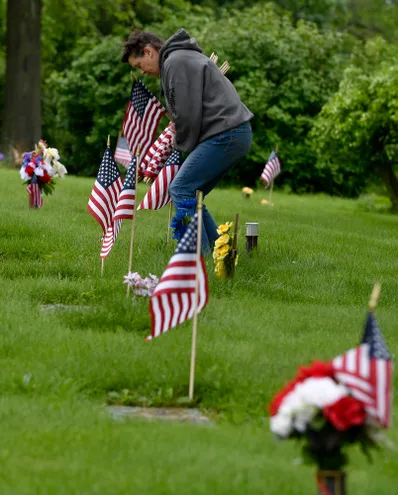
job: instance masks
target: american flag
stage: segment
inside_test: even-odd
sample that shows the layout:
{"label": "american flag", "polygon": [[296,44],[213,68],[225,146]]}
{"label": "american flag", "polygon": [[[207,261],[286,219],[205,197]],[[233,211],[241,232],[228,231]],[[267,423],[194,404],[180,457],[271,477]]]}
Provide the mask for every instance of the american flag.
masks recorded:
{"label": "american flag", "polygon": [[104,154],[96,180],[88,202],[88,210],[95,220],[97,220],[103,230],[104,234],[106,234],[113,221],[113,217],[121,189],[123,185],[123,180],[109,148],[107,148]]}
{"label": "american flag", "polygon": [[172,124],[170,123],[162,132],[156,141],[152,145],[147,153],[142,160],[140,170],[146,177],[155,178],[159,173],[162,167],[164,166],[172,151],[173,141],[175,133],[171,128]]}
{"label": "american flag", "polygon": [[143,209],[147,209],[156,210],[161,208],[171,202],[171,198],[168,189],[171,183],[182,165],[182,156],[181,152],[175,150],[170,156],[154,182],[139,205],[138,210]]}
{"label": "american flag", "polygon": [[388,427],[391,421],[392,381],[392,365],[391,356],[373,313],[369,311],[362,341],[359,347],[350,350],[343,355],[336,358],[332,361],[336,379],[349,388],[353,396],[364,403],[367,413],[375,419],[381,426]]}
{"label": "american flag", "polygon": [[166,110],[159,101],[148,89],[141,81],[134,81],[132,88],[130,98],[126,111],[122,127],[123,133],[128,143],[132,155],[136,155],[139,144],[141,156],[145,156],[154,138],[157,127],[161,118],[166,112]]}
{"label": "american flag", "polygon": [[[178,245],[150,300],[150,310],[152,321],[152,334],[145,340],[151,340],[157,337],[194,316],[195,305],[196,301],[198,314],[204,308],[208,300],[208,281],[203,257],[201,257],[199,266],[197,266],[197,246],[198,214],[196,213],[193,217],[184,235]],[[199,277],[199,293],[196,295],[196,276],[197,272]]]}
{"label": "american flag", "polygon": [[103,239],[103,242],[100,257],[104,258],[108,256],[119,233],[123,219],[132,219],[134,215],[136,192],[136,158],[133,157],[125,178],[124,184],[119,196],[113,219],[113,223],[109,226],[106,234]]}
{"label": "american flag", "polygon": [[30,196],[29,200],[29,204],[31,208],[39,208],[43,206],[43,203],[41,190],[39,185],[37,177],[34,173],[33,175],[30,182],[30,183],[27,187],[27,191]]}
{"label": "american flag", "polygon": [[132,156],[129,150],[128,144],[123,135],[119,136],[114,156],[116,162],[119,163],[125,167],[128,167],[131,161]]}
{"label": "american flag", "polygon": [[277,155],[276,151],[272,151],[267,163],[265,166],[263,171],[261,175],[261,179],[265,182],[267,188],[271,183],[279,174],[281,170],[281,161]]}

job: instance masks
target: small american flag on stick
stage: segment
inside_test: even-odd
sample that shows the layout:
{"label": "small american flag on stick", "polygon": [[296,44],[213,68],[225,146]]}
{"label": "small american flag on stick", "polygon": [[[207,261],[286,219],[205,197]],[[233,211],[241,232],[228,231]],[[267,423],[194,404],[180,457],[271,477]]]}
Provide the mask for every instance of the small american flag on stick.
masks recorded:
{"label": "small american flag on stick", "polygon": [[95,183],[88,202],[88,211],[100,225],[105,235],[106,235],[109,227],[112,226],[114,213],[123,184],[123,180],[111,152],[110,148],[107,147],[103,157]]}
{"label": "small american flag on stick", "polygon": [[267,189],[269,186],[279,174],[281,170],[281,162],[278,156],[276,151],[274,150],[271,154],[266,165],[265,166],[263,171],[261,175],[261,180],[263,180],[265,184]]}
{"label": "small american flag on stick", "polygon": [[136,192],[136,157],[133,157],[125,178],[124,184],[119,196],[112,223],[103,239],[103,243],[100,256],[102,258],[107,257],[113,246],[119,233],[123,219],[132,219],[134,215]]}
{"label": "small american flag on stick", "polygon": [[37,175],[33,174],[30,183],[27,187],[27,191],[30,197],[29,200],[29,206],[32,208],[39,208],[43,206],[42,192],[38,183]]}
{"label": "small american flag on stick", "polygon": [[132,156],[129,150],[128,144],[126,139],[125,139],[123,135],[120,135],[117,144],[114,156],[116,162],[121,164],[122,165],[127,168],[131,162]]}
{"label": "small american flag on stick", "polygon": [[136,155],[139,145],[141,156],[145,156],[154,139],[155,133],[161,118],[166,112],[166,110],[159,101],[140,80],[133,82],[130,98],[126,111],[122,127],[123,133],[128,143],[132,155]]}
{"label": "small american flag on stick", "polygon": [[391,422],[392,380],[392,364],[391,357],[373,312],[369,312],[367,318],[365,329],[361,344],[357,347],[334,359],[332,363],[337,380],[345,385],[356,399],[363,402],[367,413],[383,427],[388,427]]}
{"label": "small american flag on stick", "polygon": [[165,164],[172,151],[173,141],[175,133],[172,129],[172,124],[170,123],[162,132],[156,141],[152,145],[147,153],[141,162],[140,171],[145,177],[149,177],[153,179],[158,175],[161,169]]}
{"label": "small american flag on stick", "polygon": [[171,202],[171,198],[168,189],[171,183],[182,165],[182,155],[180,151],[175,150],[170,156],[154,182],[139,205],[138,210],[143,209],[147,209],[156,210],[161,208]]}
{"label": "small american flag on stick", "polygon": [[[152,334],[145,340],[150,340],[157,337],[194,316],[197,302],[197,314],[204,308],[208,300],[208,281],[203,257],[200,258],[199,266],[197,266],[198,212],[193,217],[184,235],[178,245],[150,300],[150,311],[152,319]],[[196,294],[196,278],[197,272],[199,279],[199,290]]]}

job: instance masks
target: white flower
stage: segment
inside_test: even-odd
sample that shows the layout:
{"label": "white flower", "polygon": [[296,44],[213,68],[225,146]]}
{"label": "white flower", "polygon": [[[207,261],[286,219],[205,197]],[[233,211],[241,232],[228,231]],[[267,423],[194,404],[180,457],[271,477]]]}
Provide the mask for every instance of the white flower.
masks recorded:
{"label": "white flower", "polygon": [[320,409],[322,409],[327,406],[333,404],[342,398],[348,395],[348,391],[344,385],[338,384],[328,376],[324,378],[309,378],[295,387],[295,391],[301,398],[304,403],[314,406]]}
{"label": "white flower", "polygon": [[287,415],[282,414],[278,414],[275,416],[271,417],[270,422],[270,428],[273,433],[281,437],[286,438],[292,433],[293,429],[292,419]]}
{"label": "white flower", "polygon": [[42,166],[40,165],[38,165],[35,170],[35,172],[36,176],[40,177],[44,175],[44,170]]}
{"label": "white flower", "polygon": [[292,431],[295,430],[301,433],[305,431],[318,412],[327,406],[333,404],[342,398],[348,395],[347,389],[342,385],[335,382],[330,378],[327,377],[323,378],[309,378],[303,382],[297,384],[293,390],[286,395],[282,402],[276,415],[271,418],[271,430],[278,435],[282,437],[289,436]]}
{"label": "white flower", "polygon": [[20,170],[20,175],[21,179],[25,181],[25,180],[29,180],[30,178],[30,176],[25,172],[25,168],[27,167],[22,166]]}
{"label": "white flower", "polygon": [[53,168],[55,172],[55,177],[59,177],[64,178],[65,174],[67,174],[67,170],[65,166],[59,162],[58,161],[54,161],[53,164]]}
{"label": "white flower", "polygon": [[44,162],[44,165],[42,165],[43,169],[46,170],[49,175],[52,176],[54,175],[54,171],[52,166],[51,165],[51,164]]}
{"label": "white flower", "polygon": [[51,163],[51,161],[58,161],[60,158],[58,150],[55,148],[46,148],[45,150],[44,148],[43,157],[45,162],[47,162]]}

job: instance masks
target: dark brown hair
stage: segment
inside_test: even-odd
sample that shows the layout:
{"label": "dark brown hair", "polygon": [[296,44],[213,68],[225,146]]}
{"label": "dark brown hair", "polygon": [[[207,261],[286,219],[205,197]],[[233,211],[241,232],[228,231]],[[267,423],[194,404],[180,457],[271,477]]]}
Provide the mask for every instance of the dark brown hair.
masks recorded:
{"label": "dark brown hair", "polygon": [[125,41],[123,47],[124,49],[122,59],[122,63],[127,63],[130,56],[138,57],[144,55],[144,48],[148,45],[152,46],[155,50],[159,51],[162,45],[163,45],[163,41],[154,34],[150,32],[144,31],[138,31],[136,30],[131,33]]}

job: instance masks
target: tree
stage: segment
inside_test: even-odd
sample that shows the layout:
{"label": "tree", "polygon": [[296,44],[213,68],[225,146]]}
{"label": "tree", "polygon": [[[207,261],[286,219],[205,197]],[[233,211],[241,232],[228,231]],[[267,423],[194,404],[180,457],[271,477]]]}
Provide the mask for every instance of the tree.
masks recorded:
{"label": "tree", "polygon": [[252,121],[254,136],[251,154],[240,165],[232,170],[229,177],[247,185],[254,184],[260,175],[265,162],[274,146],[278,143],[283,164],[282,181],[295,192],[310,191],[331,191],[328,177],[315,167],[316,154],[307,141],[307,136],[313,124],[314,119],[328,99],[337,89],[347,57],[342,50],[344,36],[329,32],[323,33],[314,24],[302,21],[294,25],[290,15],[269,3],[265,6],[257,5],[248,9],[226,12],[218,19],[205,23],[194,32],[206,53],[217,52],[221,61],[226,59],[232,64],[228,76],[238,90],[243,101],[255,115]]}
{"label": "tree", "polygon": [[20,151],[32,149],[34,143],[40,139],[41,132],[41,20],[42,0],[8,0],[7,7],[6,52],[6,69],[4,113],[2,136],[3,149],[8,153],[13,145]]}
{"label": "tree", "polygon": [[398,144],[398,55],[394,47],[390,47],[382,38],[367,42],[364,51],[356,55],[351,65],[346,69],[339,90],[322,110],[312,131],[313,139],[319,155],[319,166],[331,170],[335,180],[342,182],[352,174],[362,174],[368,184],[378,176],[385,185],[394,212],[398,213],[398,181],[394,168]]}

